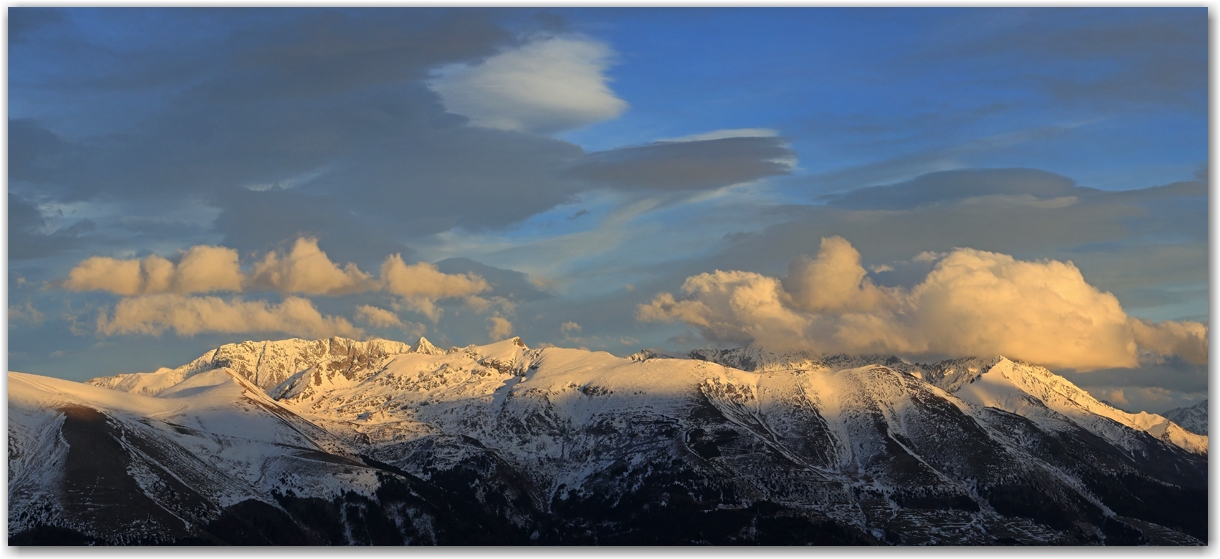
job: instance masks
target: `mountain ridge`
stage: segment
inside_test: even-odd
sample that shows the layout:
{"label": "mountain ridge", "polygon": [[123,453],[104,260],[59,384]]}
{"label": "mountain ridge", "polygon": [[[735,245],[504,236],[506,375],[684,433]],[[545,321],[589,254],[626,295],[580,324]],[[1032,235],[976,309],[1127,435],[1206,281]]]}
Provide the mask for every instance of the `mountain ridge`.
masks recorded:
{"label": "mountain ridge", "polygon": [[1208,401],[1206,399],[1198,403],[1190,406],[1176,408],[1163,412],[1161,415],[1174,422],[1193,433],[1206,436],[1208,433]]}
{"label": "mountain ridge", "polygon": [[[1206,441],[1200,454],[1148,430],[1151,424],[1124,424],[1057,382],[1050,371],[999,357],[916,365],[892,358],[766,354],[756,349],[680,359],[642,352],[629,358],[566,348],[531,349],[517,337],[492,344],[441,351],[423,339],[412,347],[340,340],[287,340],[302,358],[252,343],[217,349],[183,366],[134,377],[107,377],[88,385],[10,372],[10,542],[48,541],[55,533],[106,543],[295,541],[309,543],[1006,543],[1198,543],[1206,540]],[[150,518],[143,532],[117,532],[110,519]],[[106,462],[72,449],[107,442]],[[89,484],[113,487],[102,499],[74,489]],[[102,520],[88,512],[112,509],[116,512]],[[303,365],[272,387],[266,385]]]}

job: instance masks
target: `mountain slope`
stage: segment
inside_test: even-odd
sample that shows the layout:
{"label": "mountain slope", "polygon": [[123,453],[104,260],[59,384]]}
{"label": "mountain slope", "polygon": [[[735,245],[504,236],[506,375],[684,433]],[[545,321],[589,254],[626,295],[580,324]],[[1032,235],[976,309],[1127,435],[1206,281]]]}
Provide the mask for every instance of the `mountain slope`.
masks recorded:
{"label": "mountain slope", "polygon": [[1207,455],[1208,438],[1189,432],[1162,416],[1144,412],[1133,414],[1112,407],[1101,402],[1065,379],[1041,367],[1000,358],[986,371],[959,388],[955,393],[964,399],[981,405],[1002,409],[1028,417],[1052,429],[1064,419],[1072,422],[1131,452],[1145,452],[1145,445],[1131,435],[1130,430],[1140,431],[1196,454]]}
{"label": "mountain slope", "polygon": [[417,351],[444,353],[422,337],[414,350],[405,343],[378,339],[364,342],[334,337],[323,340],[307,340],[295,339],[260,342],[249,341],[221,346],[182,366],[173,369],[163,368],[151,373],[135,373],[96,378],[87,382],[96,386],[145,395],[155,395],[195,374],[222,368],[229,368],[245,379],[264,389],[272,388],[303,369],[312,368],[351,372],[368,366],[387,356]]}
{"label": "mountain slope", "polygon": [[1012,360],[999,356],[990,359],[960,358],[929,364],[912,364],[892,356],[819,355],[805,352],[777,353],[755,346],[727,350],[697,350],[691,353],[692,358],[712,361],[746,370],[760,371],[836,369],[875,362],[914,376],[976,404],[1005,410],[1038,421],[1046,428],[1053,428],[1067,420],[1133,452],[1144,448],[1123,429],[1112,424],[1140,431],[1196,454],[1207,454],[1207,438],[1188,431],[1165,417],[1144,412],[1133,414],[1115,408],[1100,401],[1062,377],[1042,367]]}
{"label": "mountain slope", "polygon": [[[1020,543],[1198,543],[1207,536],[1206,459],[1089,408],[1072,415],[1049,393],[1035,399],[1034,390],[1059,382],[1010,360],[966,361],[940,367],[910,365],[894,358],[800,356],[800,362],[760,351],[703,355],[757,370],[745,370],[704,359],[672,359],[644,353],[625,359],[599,352],[558,348],[530,349],[517,339],[441,352],[421,342],[416,349],[361,359],[306,359],[291,354],[279,361],[307,365],[266,390],[255,385],[260,369],[196,371],[148,396],[10,372],[10,511],[10,532],[17,541],[47,541],[56,529],[104,543],[198,541],[241,543],[279,536],[311,543],[456,543],[643,544],[676,543],[971,544]],[[69,481],[105,468],[88,454],[72,453],[82,414],[95,418],[90,436],[111,445],[108,463],[125,464],[123,472],[152,471],[156,479],[191,480],[169,493],[130,474],[102,471],[111,495],[143,495],[138,511],[168,511],[146,532],[131,534],[90,516],[94,501]],[[102,380],[138,393],[153,384]],[[39,513],[45,502],[75,514]],[[196,495],[181,506],[168,495]],[[314,352],[314,346],[296,340],[291,347]],[[141,448],[168,448],[155,456]],[[323,339],[331,348],[353,346]]]}
{"label": "mountain slope", "polygon": [[1201,402],[1191,406],[1172,409],[1163,413],[1163,416],[1173,422],[1190,432],[1205,436],[1208,434],[1208,401],[1204,400]]}

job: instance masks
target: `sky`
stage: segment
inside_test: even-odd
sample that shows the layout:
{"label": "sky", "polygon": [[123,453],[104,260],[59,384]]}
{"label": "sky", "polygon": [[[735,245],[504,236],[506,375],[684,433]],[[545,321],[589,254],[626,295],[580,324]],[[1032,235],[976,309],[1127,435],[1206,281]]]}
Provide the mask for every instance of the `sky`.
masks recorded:
{"label": "sky", "polygon": [[178,366],[223,343],[293,337],[426,338],[443,347],[488,343],[516,334],[532,347],[581,347],[626,356],[645,347],[672,354],[705,347],[763,346],[825,352],[896,354],[914,361],[996,354],[1043,364],[1120,408],[1155,412],[1203,400],[1207,394],[1208,252],[1207,9],[951,9],[809,8],[736,9],[99,9],[9,8],[8,354],[10,370],[74,379]]}

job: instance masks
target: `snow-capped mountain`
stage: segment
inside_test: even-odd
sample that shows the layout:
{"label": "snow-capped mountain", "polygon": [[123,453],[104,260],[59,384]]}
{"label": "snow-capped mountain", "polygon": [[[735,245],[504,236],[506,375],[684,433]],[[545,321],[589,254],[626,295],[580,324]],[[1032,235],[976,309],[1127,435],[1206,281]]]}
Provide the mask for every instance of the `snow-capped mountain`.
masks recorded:
{"label": "snow-capped mountain", "polygon": [[752,347],[672,358],[645,351],[628,358],[564,348],[530,349],[519,339],[443,351],[422,340],[413,347],[386,341],[357,342],[334,338],[226,345],[181,368],[95,379],[90,385],[10,372],[10,541],[44,543],[67,540],[106,543],[829,543],[958,543],[1203,543],[1207,536],[1207,441],[1158,416],[1115,411],[1043,368],[998,357],[917,365],[894,358],[779,354]]}
{"label": "snow-capped mountain", "polygon": [[[691,358],[707,360],[750,371],[811,370],[837,369],[874,363],[914,376],[975,404],[1005,410],[1036,421],[1044,428],[1059,430],[1066,425],[1084,428],[1129,451],[1139,452],[1142,444],[1129,436],[1128,431],[1132,429],[1150,434],[1157,438],[1196,454],[1207,454],[1207,437],[1199,435],[1160,415],[1143,412],[1134,414],[1120,410],[1095,398],[1066,379],[1042,367],[999,356],[987,359],[970,357],[947,360],[928,365],[909,363],[892,356],[819,355],[802,352],[777,353],[753,345],[731,350],[696,350],[691,353]],[[1206,421],[1206,403],[1201,417]],[[1118,428],[1115,423],[1128,429]]]}
{"label": "snow-capped mountain", "polygon": [[1175,408],[1165,412],[1162,415],[1171,421],[1179,425],[1188,431],[1205,436],[1208,434],[1208,401],[1204,400],[1191,406]]}
{"label": "snow-capped mountain", "polygon": [[401,342],[378,339],[364,342],[334,337],[326,340],[308,340],[294,339],[258,342],[249,341],[237,344],[226,344],[209,352],[187,364],[174,369],[162,368],[154,372],[126,374],[98,378],[87,381],[92,385],[145,395],[155,395],[198,373],[224,368],[228,368],[243,378],[264,389],[273,387],[300,371],[308,369],[351,372],[368,366],[386,356],[414,352],[433,354],[444,353],[421,337],[415,349]]}

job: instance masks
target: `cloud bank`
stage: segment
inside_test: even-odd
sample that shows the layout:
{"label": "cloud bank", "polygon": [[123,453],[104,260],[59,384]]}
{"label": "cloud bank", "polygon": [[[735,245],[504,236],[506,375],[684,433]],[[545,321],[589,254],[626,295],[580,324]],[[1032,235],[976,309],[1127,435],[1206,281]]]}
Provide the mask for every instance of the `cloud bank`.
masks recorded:
{"label": "cloud bank", "polygon": [[219,297],[190,297],[169,293],[128,298],[117,303],[111,318],[105,310],[98,316],[97,333],[103,336],[122,334],[141,334],[158,336],[168,329],[180,336],[193,336],[197,334],[213,332],[227,333],[274,332],[318,338],[337,336],[361,338],[364,330],[354,327],[346,318],[322,315],[309,300],[299,297],[287,297],[278,305],[262,301],[247,301],[237,298],[227,300]]}
{"label": "cloud bank", "polygon": [[[214,292],[270,292],[332,296],[371,292],[389,293],[403,298],[394,308],[407,307],[437,321],[441,314],[438,301],[466,297],[468,305],[480,312],[489,310],[494,304],[512,306],[500,296],[490,301],[475,296],[492,288],[486,280],[474,273],[445,274],[429,263],[406,264],[399,253],[386,257],[376,278],[350,263],[341,268],[319,249],[316,238],[298,238],[288,253],[269,252],[255,262],[249,275],[242,271],[237,250],[223,247],[200,245],[184,251],[177,263],[153,254],[140,260],[92,256],[73,267],[66,278],[53,284],[72,291],[103,291],[126,297],[116,305],[112,319],[104,310],[97,321],[98,335],[133,334],[159,335],[169,328],[184,337],[206,332],[278,332],[317,337],[336,335],[363,335],[344,318],[322,316],[308,299],[288,295],[278,306],[262,301],[187,296],[192,294]],[[398,327],[412,333],[422,328],[419,324],[402,322],[394,312],[363,304],[356,309],[358,318],[373,327]]]}
{"label": "cloud bank", "polygon": [[716,271],[686,278],[681,296],[661,292],[650,303],[637,307],[637,320],[649,322],[682,322],[697,328],[707,340],[719,343],[754,343],[783,350],[792,349],[850,353],[894,353],[904,355],[1004,355],[1045,365],[1082,370],[1138,367],[1141,353],[1159,356],[1177,355],[1193,363],[1206,363],[1206,325],[1192,322],[1164,322],[1152,324],[1128,317],[1115,297],[1088,284],[1073,263],[1050,260],[1020,261],[1008,255],[965,248],[955,249],[940,258],[922,282],[910,289],[875,285],[861,264],[859,252],[841,237],[823,238],[817,257],[793,259],[783,279],[742,271]]}

